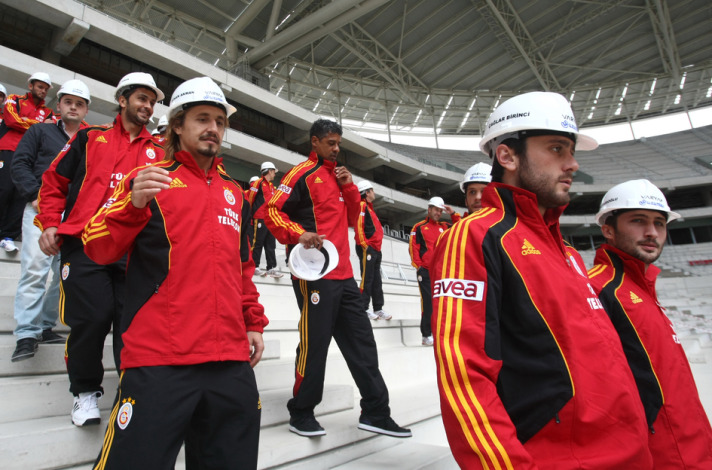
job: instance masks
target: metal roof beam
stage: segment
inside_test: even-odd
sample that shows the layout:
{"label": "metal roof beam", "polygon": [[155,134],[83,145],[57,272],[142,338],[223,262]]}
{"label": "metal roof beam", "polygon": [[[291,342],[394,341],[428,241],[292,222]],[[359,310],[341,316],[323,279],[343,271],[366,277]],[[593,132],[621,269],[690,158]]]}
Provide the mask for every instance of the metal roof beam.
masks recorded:
{"label": "metal roof beam", "polygon": [[243,57],[246,62],[253,64],[258,70],[278,60],[327,35],[373,10],[388,2],[390,0],[344,0],[337,2],[333,2],[327,5],[274,36],[269,40],[247,52]]}
{"label": "metal roof beam", "polygon": [[682,68],[681,63],[667,4],[661,0],[646,0],[646,4],[650,17],[664,70],[672,76],[675,81],[679,84],[681,79],[681,72]]}
{"label": "metal roof beam", "polygon": [[394,55],[356,23],[333,34],[331,36],[360,59],[365,62],[375,71],[400,91],[404,99],[419,104],[417,97],[411,94],[410,87],[416,86],[426,90],[427,86]]}
{"label": "metal roof beam", "polygon": [[529,67],[544,90],[559,90],[560,86],[553,72],[539,51],[539,46],[534,40],[509,0],[486,0],[487,7],[489,7],[489,12],[497,21],[500,28],[504,30],[509,41],[509,45],[514,47],[522,59]]}

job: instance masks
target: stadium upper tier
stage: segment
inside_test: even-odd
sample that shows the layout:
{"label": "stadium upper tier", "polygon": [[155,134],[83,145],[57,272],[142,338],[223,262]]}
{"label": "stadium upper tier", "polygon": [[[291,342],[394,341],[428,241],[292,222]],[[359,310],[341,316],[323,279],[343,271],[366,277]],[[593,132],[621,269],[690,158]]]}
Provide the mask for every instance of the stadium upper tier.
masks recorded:
{"label": "stadium upper tier", "polygon": [[[231,119],[223,150],[227,168],[238,180],[245,181],[257,174],[261,161],[273,161],[281,174],[303,160],[308,151],[308,128],[318,116],[257,86],[113,18],[73,0],[65,0],[59,3],[43,0],[1,1],[6,20],[0,52],[0,81],[12,92],[25,92],[27,76],[37,71],[48,72],[57,85],[75,77],[84,80],[92,92],[91,112],[88,121],[97,124],[113,120],[116,105],[113,98],[115,84],[126,73],[139,70],[155,73],[158,84],[168,97],[181,81],[200,75],[209,76],[221,85],[230,101],[238,107],[237,119]],[[615,183],[632,178],[647,177],[666,192],[674,208],[680,209],[687,220],[703,219],[712,224],[711,170],[696,161],[710,161],[712,129],[707,128],[635,142],[604,145],[598,151],[578,153],[581,169],[573,189],[574,199],[562,221],[562,227],[590,227],[601,196]],[[362,177],[372,181],[379,196],[375,204],[380,218],[392,228],[406,229],[424,216],[428,197],[438,195],[462,213],[463,196],[458,186],[465,169],[487,157],[478,152],[457,152],[399,146],[369,140],[345,129],[339,161],[350,169],[359,181]],[[4,40],[21,28],[41,30],[56,39],[40,44],[36,41]],[[155,106],[156,119],[166,112],[165,103]],[[48,98],[49,105],[54,107],[55,85]]]}

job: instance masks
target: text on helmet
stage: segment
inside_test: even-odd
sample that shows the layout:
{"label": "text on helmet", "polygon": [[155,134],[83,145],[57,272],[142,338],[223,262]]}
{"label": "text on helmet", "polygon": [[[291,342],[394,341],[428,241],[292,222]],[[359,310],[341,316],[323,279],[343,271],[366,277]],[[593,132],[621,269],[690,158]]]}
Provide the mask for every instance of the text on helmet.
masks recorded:
{"label": "text on helmet", "polygon": [[530,112],[524,112],[520,113],[513,113],[506,116],[501,117],[489,123],[488,128],[490,128],[495,125],[503,121],[513,119],[525,117],[529,117],[530,116]]}

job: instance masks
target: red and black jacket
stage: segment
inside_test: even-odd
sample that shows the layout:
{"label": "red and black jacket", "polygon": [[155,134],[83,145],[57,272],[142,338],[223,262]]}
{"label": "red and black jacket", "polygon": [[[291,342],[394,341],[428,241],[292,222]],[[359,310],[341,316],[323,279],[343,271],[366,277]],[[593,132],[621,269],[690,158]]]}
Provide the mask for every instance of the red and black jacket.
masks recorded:
{"label": "red and black jacket", "polygon": [[356,224],[354,228],[355,232],[355,239],[356,245],[364,249],[370,247],[377,251],[381,251],[382,244],[384,233],[382,226],[373,208],[373,204],[362,199],[359,206],[359,215]]}
{"label": "red and black jacket", "polygon": [[542,218],[534,193],[495,182],[484,189],[483,208],[452,226],[437,242],[431,272],[433,299],[432,325],[443,421],[453,454],[462,468],[566,469],[577,468],[605,468],[652,469],[652,460],[647,444],[645,416],[630,369],[613,326],[589,283],[583,261],[575,250],[563,243],[558,221],[564,207],[548,210]]}
{"label": "red and black jacket", "polygon": [[712,431],[709,420],[700,401],[695,382],[683,347],[657,298],[655,283],[660,270],[654,265],[645,266],[643,262],[610,245],[605,244],[596,251],[595,265],[589,272],[592,284],[608,313],[621,339],[628,362],[636,380],[641,400],[645,408],[649,430],[649,444],[656,468],[695,469],[712,469]]}
{"label": "red and black jacket", "polygon": [[13,94],[9,95],[4,105],[3,121],[0,127],[6,131],[4,135],[0,136],[0,150],[15,150],[25,132],[33,125],[50,120],[53,116],[52,110],[44,105],[45,101],[43,100],[36,106],[33,97],[29,92],[24,95],[19,95]]}
{"label": "red and black jacket", "polygon": [[274,194],[276,190],[271,182],[266,180],[264,176],[262,176],[251,184],[250,187],[246,193],[247,199],[252,209],[252,218],[255,220],[263,220],[265,217],[265,202],[269,200]]}
{"label": "red and black jacket", "polygon": [[409,251],[411,258],[412,264],[416,269],[423,268],[429,270],[432,263],[432,258],[435,245],[440,235],[451,227],[451,224],[441,221],[437,222],[426,216],[426,219],[415,224],[411,230],[409,242]]}
{"label": "red and black jacket", "polygon": [[163,148],[156,145],[148,131],[144,127],[138,137],[131,141],[128,132],[123,129],[120,114],[115,120],[113,126],[99,126],[82,129],[67,143],[42,176],[42,183],[38,196],[38,212],[34,222],[42,231],[49,227],[59,227],[57,234],[79,237],[84,227],[89,220],[111,197],[115,189],[126,174],[137,167],[162,161],[164,154]]}
{"label": "red and black jacket", "polygon": [[167,170],[172,180],[169,189],[161,191],[145,208],[138,209],[132,204],[130,185],[140,168],[133,171],[122,181],[113,196],[114,203],[103,207],[85,228],[82,237],[87,255],[99,264],[113,263],[128,252],[126,283],[127,294],[121,319],[123,345],[121,363],[124,368],[161,365],[185,365],[219,361],[250,361],[250,346],[246,331],[262,332],[268,322],[252,279],[255,267],[251,257],[247,232],[250,210],[239,183],[226,174],[220,159],[216,159],[206,175],[188,152],[177,152],[174,161],[163,161],[155,165]]}
{"label": "red and black jacket", "polygon": [[352,183],[340,186],[335,175],[336,162],[323,160],[313,151],[307,160],[291,169],[283,178],[275,194],[267,203],[267,209],[264,220],[268,228],[280,243],[287,245],[289,250],[298,242],[300,236],[306,232],[314,232],[323,235],[335,245],[339,255],[339,262],[336,268],[325,276],[324,279],[346,279],[354,277],[350,259],[348,236],[348,227],[354,225],[358,216],[360,196],[356,185]]}

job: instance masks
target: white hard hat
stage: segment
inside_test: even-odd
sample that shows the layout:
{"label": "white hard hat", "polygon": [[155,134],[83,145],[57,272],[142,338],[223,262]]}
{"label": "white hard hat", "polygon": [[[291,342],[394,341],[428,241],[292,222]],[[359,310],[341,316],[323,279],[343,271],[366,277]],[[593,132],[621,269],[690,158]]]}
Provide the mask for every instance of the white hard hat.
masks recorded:
{"label": "white hard hat", "polygon": [[256,181],[260,179],[260,177],[258,176],[254,176],[250,178],[249,183],[251,184]]}
{"label": "white hard hat", "polygon": [[271,169],[277,170],[274,164],[270,162],[263,162],[261,166],[260,171],[263,173],[268,170]]}
{"label": "white hard hat", "polygon": [[492,113],[486,123],[483,137],[479,144],[481,151],[487,154],[504,140],[511,137],[518,138],[518,133],[522,131],[552,131],[556,133],[562,133],[571,134],[575,137],[577,150],[592,150],[598,147],[597,141],[591,137],[579,133],[571,107],[565,97],[557,93],[549,92],[530,92],[513,97],[498,106]]}
{"label": "white hard hat", "polygon": [[636,209],[642,209],[666,212],[668,215],[667,221],[670,222],[681,217],[678,213],[671,211],[666,199],[662,192],[654,185],[650,181],[643,179],[631,180],[617,185],[610,189],[603,197],[599,211],[596,215],[596,221],[599,226],[604,224],[608,216],[613,212],[617,210]]}
{"label": "white hard hat", "polygon": [[428,206],[433,206],[444,210],[445,209],[445,205],[444,200],[440,197],[433,197],[428,201]]}
{"label": "white hard hat", "polygon": [[367,180],[361,180],[357,185],[358,191],[361,193],[365,192],[373,188],[372,184]]}
{"label": "white hard hat", "polygon": [[186,109],[189,104],[209,103],[218,105],[224,109],[228,117],[236,111],[236,108],[228,103],[221,88],[209,77],[199,77],[187,81],[178,86],[174,92],[172,97],[169,109],[169,118],[172,118],[176,113],[182,109]]}
{"label": "white hard hat", "polygon": [[165,97],[164,93],[157,87],[154,78],[149,73],[141,72],[134,72],[126,75],[121,79],[117,86],[115,93],[115,99],[118,103],[120,97],[126,89],[133,87],[144,87],[153,90],[157,96],[157,101],[162,101]]}
{"label": "white hard hat", "polygon": [[91,99],[89,89],[87,85],[80,80],[76,79],[72,79],[64,83],[57,93],[57,99],[60,101],[63,95],[71,95],[79,97],[85,99],[90,105]]}
{"label": "white hard hat", "polygon": [[288,264],[291,272],[297,278],[309,281],[318,280],[330,272],[338,265],[339,259],[339,255],[337,250],[333,243],[325,239],[321,249],[311,248],[306,248],[301,244],[295,245],[290,252]]}
{"label": "white hard hat", "polygon": [[491,177],[492,166],[483,162],[481,162],[474,165],[467,170],[464,176],[464,178],[460,185],[461,190],[465,193],[465,185],[469,183],[482,183],[487,184],[491,182],[492,176]]}
{"label": "white hard hat", "polygon": [[160,118],[157,124],[156,130],[160,132],[164,131],[168,125],[168,119],[167,115],[163,114]]}
{"label": "white hard hat", "polygon": [[33,81],[40,81],[45,83],[49,85],[50,89],[52,87],[52,83],[50,77],[47,73],[41,72],[36,72],[29,77],[27,82],[29,86]]}
{"label": "white hard hat", "polygon": [[1,93],[6,96],[7,96],[7,91],[4,85],[0,84],[0,93]]}

